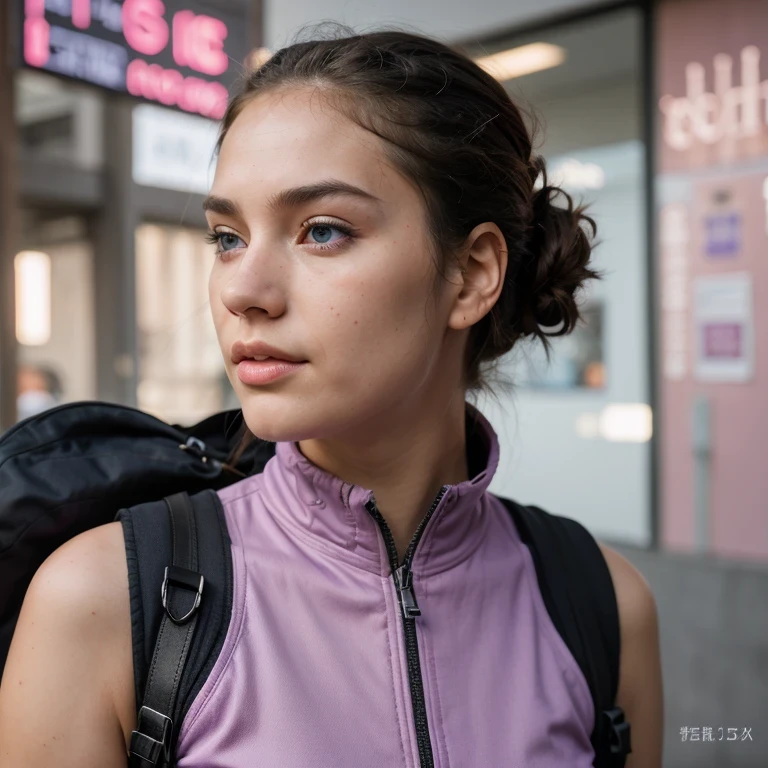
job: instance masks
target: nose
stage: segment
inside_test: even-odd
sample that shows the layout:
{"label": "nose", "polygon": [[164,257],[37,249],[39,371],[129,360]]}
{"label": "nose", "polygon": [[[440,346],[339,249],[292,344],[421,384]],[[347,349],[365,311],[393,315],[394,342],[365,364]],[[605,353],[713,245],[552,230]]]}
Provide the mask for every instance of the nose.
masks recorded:
{"label": "nose", "polygon": [[271,317],[279,317],[285,310],[285,262],[280,255],[264,247],[259,247],[252,244],[240,259],[236,260],[230,273],[222,283],[221,292],[222,303],[233,314],[244,317],[252,313],[264,313]]}

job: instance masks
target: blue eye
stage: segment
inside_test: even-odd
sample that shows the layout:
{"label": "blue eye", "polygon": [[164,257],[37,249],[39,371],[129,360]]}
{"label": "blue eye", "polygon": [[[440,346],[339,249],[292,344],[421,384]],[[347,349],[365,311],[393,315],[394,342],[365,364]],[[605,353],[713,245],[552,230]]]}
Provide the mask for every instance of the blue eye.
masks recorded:
{"label": "blue eye", "polygon": [[[322,250],[339,247],[347,241],[351,239],[352,232],[344,227],[323,223],[308,225],[307,233],[312,239],[309,244],[314,244],[320,246]],[[334,232],[341,236],[333,239]]]}
{"label": "blue eye", "polygon": [[321,224],[310,226],[309,232],[314,232],[313,236],[316,242],[320,244],[325,244],[331,241],[331,235],[334,230],[339,231],[336,228],[329,225]]}
{"label": "blue eye", "polygon": [[238,236],[231,232],[225,231],[219,231],[215,232],[211,232],[206,235],[206,240],[216,246],[216,251],[218,254],[241,248],[247,247],[243,240]]}
{"label": "blue eye", "polygon": [[244,247],[245,245],[241,238],[229,232],[222,232],[217,233],[219,246],[222,251],[228,251],[240,247]]}

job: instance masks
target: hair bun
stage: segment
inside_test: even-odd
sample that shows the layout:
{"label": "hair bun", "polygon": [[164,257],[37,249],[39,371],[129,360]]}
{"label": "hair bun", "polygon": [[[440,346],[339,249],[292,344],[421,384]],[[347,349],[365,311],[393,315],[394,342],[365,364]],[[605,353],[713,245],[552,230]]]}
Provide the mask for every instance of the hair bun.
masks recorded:
{"label": "hair bun", "polygon": [[[565,335],[573,330],[581,317],[574,296],[588,279],[600,277],[589,265],[597,224],[585,214],[583,206],[574,206],[572,197],[560,187],[549,184],[544,159],[540,156],[533,159],[529,168],[533,186],[531,226],[526,258],[521,264],[517,280],[520,329],[523,334],[538,336],[546,343],[546,337]],[[553,204],[561,196],[565,202],[564,207]]]}

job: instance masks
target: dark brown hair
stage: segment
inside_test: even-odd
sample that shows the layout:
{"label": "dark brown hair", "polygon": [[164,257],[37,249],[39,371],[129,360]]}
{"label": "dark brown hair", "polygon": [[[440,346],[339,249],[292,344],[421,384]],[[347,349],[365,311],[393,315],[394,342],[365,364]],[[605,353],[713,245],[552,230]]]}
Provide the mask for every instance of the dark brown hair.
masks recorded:
{"label": "dark brown hair", "polygon": [[[223,119],[218,148],[238,115],[252,98],[268,90],[312,84],[346,117],[383,139],[390,162],[417,186],[424,198],[436,264],[436,287],[474,226],[489,220],[497,224],[506,239],[508,265],[502,292],[492,310],[470,329],[463,382],[467,390],[489,389],[485,374],[522,337],[538,337],[549,352],[549,337],[570,333],[581,317],[574,295],[586,280],[600,276],[588,266],[596,225],[565,191],[548,184],[544,159],[533,153],[532,138],[521,113],[501,84],[465,55],[436,40],[396,29],[357,34],[346,26],[325,24],[311,28],[312,39],[301,40],[277,51],[262,66],[249,73],[241,90],[231,101]],[[565,202],[561,208],[552,203],[558,195]]]}

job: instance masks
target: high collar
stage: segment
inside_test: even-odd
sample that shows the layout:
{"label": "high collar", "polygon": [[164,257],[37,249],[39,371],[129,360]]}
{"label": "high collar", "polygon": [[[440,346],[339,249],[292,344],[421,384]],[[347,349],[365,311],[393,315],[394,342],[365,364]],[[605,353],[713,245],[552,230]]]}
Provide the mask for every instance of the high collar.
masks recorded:
{"label": "high collar", "polygon": [[[275,457],[266,465],[262,478],[262,491],[268,506],[280,523],[303,542],[330,555],[384,576],[390,574],[390,565],[381,529],[365,505],[374,495],[370,489],[349,483],[317,466],[302,454],[296,441],[277,442]],[[471,554],[483,539],[488,511],[486,492],[498,467],[499,447],[497,434],[485,417],[471,403],[465,403],[465,417],[467,456],[470,479],[448,486],[423,532],[412,561],[413,572],[423,577],[453,567]]]}

